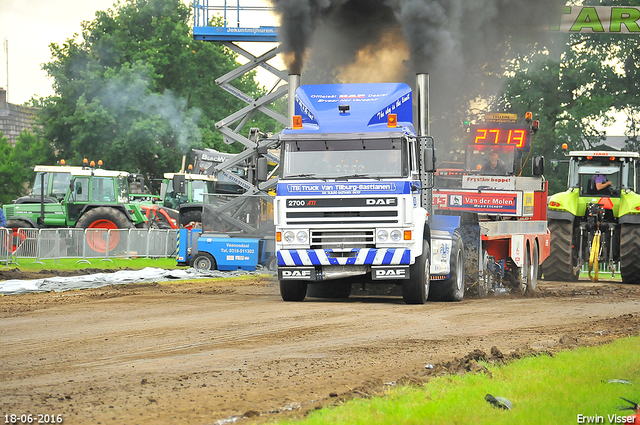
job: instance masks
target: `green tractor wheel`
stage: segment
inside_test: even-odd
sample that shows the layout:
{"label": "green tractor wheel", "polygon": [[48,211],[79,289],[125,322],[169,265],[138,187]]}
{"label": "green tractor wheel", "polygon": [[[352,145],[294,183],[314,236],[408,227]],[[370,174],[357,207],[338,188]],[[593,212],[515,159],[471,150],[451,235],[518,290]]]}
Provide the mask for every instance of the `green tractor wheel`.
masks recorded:
{"label": "green tractor wheel", "polygon": [[75,227],[89,229],[86,236],[88,246],[94,251],[101,254],[115,250],[120,241],[120,235],[117,231],[107,235],[108,230],[128,229],[132,227],[133,225],[124,213],[114,208],[106,207],[96,207],[84,213],[76,223]]}
{"label": "green tractor wheel", "polygon": [[640,283],[640,225],[634,224],[621,224],[620,251],[620,267],[623,283],[631,283],[636,284]]}

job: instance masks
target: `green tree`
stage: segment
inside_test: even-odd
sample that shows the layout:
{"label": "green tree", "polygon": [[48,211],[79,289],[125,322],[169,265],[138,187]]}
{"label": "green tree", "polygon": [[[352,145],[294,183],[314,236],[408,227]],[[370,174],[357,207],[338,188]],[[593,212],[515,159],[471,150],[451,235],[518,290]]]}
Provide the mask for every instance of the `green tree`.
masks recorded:
{"label": "green tree", "polygon": [[15,147],[9,144],[7,138],[2,137],[2,133],[0,133],[0,203],[4,204],[9,203],[13,200],[28,193],[29,186],[33,181],[35,174],[33,168],[35,165],[52,163],[54,160],[54,155],[50,144],[37,135],[26,130],[21,133],[16,141]]}
{"label": "green tree", "polygon": [[[637,44],[637,36],[626,34],[604,34],[583,33],[568,35],[567,41],[552,54],[547,50],[541,49],[519,57],[510,64],[504,83],[504,92],[490,104],[496,110],[521,114],[530,110],[540,122],[541,129],[535,138],[532,153],[545,156],[548,165],[551,160],[564,160],[562,146],[565,142],[570,150],[592,149],[602,144],[607,135],[599,127],[610,125],[614,120],[613,113],[623,111],[629,118],[627,123],[628,149],[637,150],[640,146],[637,142],[637,124],[640,111],[640,49]],[[566,189],[566,167],[562,166],[554,172],[546,172],[550,183],[550,194]],[[583,2],[598,5],[615,5],[624,6],[640,4],[638,0],[614,0],[599,2]]]}
{"label": "green tree", "polygon": [[[42,115],[45,138],[51,141],[59,158],[64,158],[71,164],[79,164],[83,157],[103,160],[107,168],[143,173],[150,178],[160,178],[164,172],[178,170],[182,156],[195,147],[211,147],[225,151],[240,151],[242,146],[229,146],[223,143],[221,134],[215,130],[215,123],[245,104],[216,86],[216,78],[237,67],[236,54],[217,43],[195,41],[189,28],[190,10],[179,0],[128,0],[116,4],[114,9],[97,12],[95,21],[83,23],[82,38],[68,39],[63,45],[51,44],[54,61],[43,66],[54,80],[55,95],[51,102],[43,104]],[[251,74],[235,80],[233,85],[257,98],[263,93]],[[257,113],[245,127],[259,126],[266,132],[276,124]]]}

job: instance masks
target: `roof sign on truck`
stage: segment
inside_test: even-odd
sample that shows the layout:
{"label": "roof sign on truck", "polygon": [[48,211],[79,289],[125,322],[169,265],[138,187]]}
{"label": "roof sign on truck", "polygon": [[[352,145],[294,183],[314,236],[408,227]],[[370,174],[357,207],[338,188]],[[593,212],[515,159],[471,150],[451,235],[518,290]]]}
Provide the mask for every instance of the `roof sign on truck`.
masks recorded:
{"label": "roof sign on truck", "polygon": [[[355,84],[343,85],[337,84],[315,85],[303,85],[296,90],[295,107],[295,115],[301,116],[304,132],[339,133],[386,131],[390,114],[396,114],[398,126],[406,128],[410,133],[415,133],[412,122],[413,116],[411,90],[409,86],[403,83],[385,83],[381,84]],[[293,130],[284,130],[286,134]]]}

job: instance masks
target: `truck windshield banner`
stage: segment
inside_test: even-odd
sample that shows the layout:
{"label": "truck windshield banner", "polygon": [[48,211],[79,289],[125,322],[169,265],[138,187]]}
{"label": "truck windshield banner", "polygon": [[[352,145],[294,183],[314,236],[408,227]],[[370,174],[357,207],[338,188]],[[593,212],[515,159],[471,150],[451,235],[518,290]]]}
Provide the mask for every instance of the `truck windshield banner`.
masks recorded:
{"label": "truck windshield banner", "polygon": [[636,34],[640,33],[640,7],[632,6],[617,7],[609,6],[565,6],[561,8],[561,13],[558,22],[550,26],[551,31],[556,31],[568,33],[623,33]]}
{"label": "truck windshield banner", "polygon": [[293,195],[297,196],[304,195],[314,196],[321,195],[377,195],[400,194],[407,194],[411,193],[411,182],[388,182],[381,181],[377,182],[342,182],[320,183],[316,182],[310,183],[277,183],[277,196],[288,196]]}

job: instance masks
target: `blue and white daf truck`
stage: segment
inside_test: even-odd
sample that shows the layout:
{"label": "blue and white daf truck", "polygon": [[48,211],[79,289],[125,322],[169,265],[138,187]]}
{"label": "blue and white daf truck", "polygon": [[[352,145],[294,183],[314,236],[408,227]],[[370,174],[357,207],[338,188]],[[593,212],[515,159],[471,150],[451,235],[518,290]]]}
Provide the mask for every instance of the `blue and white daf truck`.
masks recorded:
{"label": "blue and white daf truck", "polygon": [[[457,301],[464,297],[464,247],[459,228],[460,216],[432,216],[432,188],[435,164],[433,139],[428,136],[428,74],[417,76],[417,95],[415,100],[409,86],[403,83],[304,85],[297,88],[291,126],[280,133],[281,162],[275,205],[276,248],[281,296],[286,301],[303,301],[312,286],[320,297],[348,298],[353,282],[401,284],[404,302],[411,304],[422,304],[428,299]],[[417,105],[418,131],[413,126],[414,100]]]}

